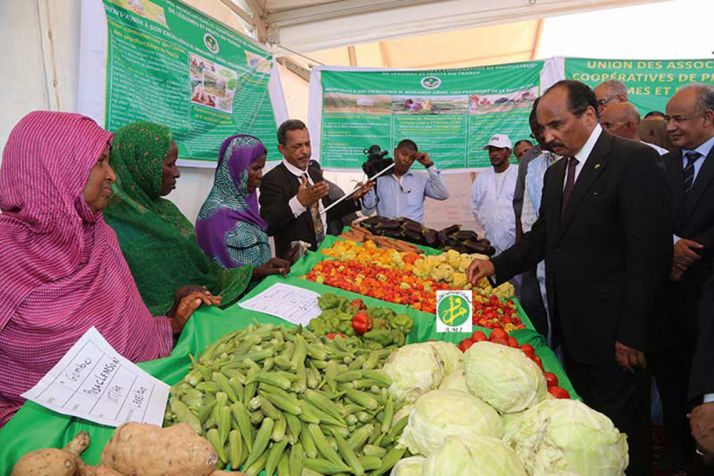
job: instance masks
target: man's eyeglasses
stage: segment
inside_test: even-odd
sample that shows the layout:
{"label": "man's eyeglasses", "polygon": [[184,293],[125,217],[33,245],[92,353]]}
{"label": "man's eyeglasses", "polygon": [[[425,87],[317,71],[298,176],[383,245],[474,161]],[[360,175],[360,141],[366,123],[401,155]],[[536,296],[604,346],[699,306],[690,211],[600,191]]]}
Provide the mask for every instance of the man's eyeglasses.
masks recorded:
{"label": "man's eyeglasses", "polygon": [[600,106],[604,106],[610,102],[618,96],[611,96],[605,99],[601,99],[597,100],[597,104]]}

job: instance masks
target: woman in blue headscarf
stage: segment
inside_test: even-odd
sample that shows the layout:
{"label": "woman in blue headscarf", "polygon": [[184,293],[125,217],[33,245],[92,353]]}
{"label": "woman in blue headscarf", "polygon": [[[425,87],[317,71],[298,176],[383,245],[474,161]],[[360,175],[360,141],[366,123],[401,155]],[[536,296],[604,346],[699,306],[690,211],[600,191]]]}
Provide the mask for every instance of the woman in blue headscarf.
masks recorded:
{"label": "woman in blue headscarf", "polygon": [[257,267],[269,262],[274,265],[277,273],[285,274],[290,266],[287,261],[272,258],[267,233],[268,225],[260,216],[256,189],[260,186],[266,160],[267,150],[260,140],[252,136],[240,134],[226,138],[220,149],[218,165],[216,170],[214,185],[199,213],[195,228],[198,242],[208,257],[226,268],[231,268],[249,265]]}

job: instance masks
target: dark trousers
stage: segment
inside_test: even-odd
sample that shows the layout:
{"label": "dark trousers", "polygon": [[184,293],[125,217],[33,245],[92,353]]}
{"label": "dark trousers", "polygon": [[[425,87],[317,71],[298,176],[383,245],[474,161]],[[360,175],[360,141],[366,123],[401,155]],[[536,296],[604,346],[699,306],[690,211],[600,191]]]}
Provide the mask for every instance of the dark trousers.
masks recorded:
{"label": "dark trousers", "polygon": [[591,408],[608,416],[619,431],[627,435],[630,462],[626,472],[627,476],[651,476],[653,471],[651,440],[650,409],[650,375],[645,369],[631,373],[621,370],[614,359],[610,362],[595,365],[576,362],[565,352],[566,371],[576,391]]}
{"label": "dark trousers", "polygon": [[660,350],[648,356],[648,363],[653,373],[662,404],[664,426],[668,441],[668,446],[674,454],[685,459],[693,454],[694,444],[686,414],[689,410],[687,395],[691,369],[691,364],[695,343],[694,335],[683,335],[688,333],[680,332],[676,329],[670,329],[670,335],[675,345]]}
{"label": "dark trousers", "polygon": [[534,268],[521,274],[521,279],[519,300],[523,309],[538,332],[547,339],[548,334],[548,321],[546,309],[543,301],[536,273],[536,269]]}
{"label": "dark trousers", "polygon": [[668,447],[674,458],[681,459],[684,464],[693,454],[694,444],[686,414],[689,410],[688,393],[692,359],[696,341],[696,322],[697,304],[701,297],[702,283],[706,275],[699,273],[688,277],[683,282],[670,282],[665,293],[666,318],[662,322],[663,326],[655,337],[654,351],[648,357],[648,362],[653,374],[662,403],[664,427],[668,442]]}

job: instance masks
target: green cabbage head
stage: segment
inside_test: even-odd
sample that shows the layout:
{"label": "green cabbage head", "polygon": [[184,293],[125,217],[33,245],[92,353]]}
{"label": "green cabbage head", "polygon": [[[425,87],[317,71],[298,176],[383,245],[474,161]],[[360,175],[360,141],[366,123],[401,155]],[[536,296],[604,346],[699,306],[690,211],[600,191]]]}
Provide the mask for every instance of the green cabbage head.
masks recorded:
{"label": "green cabbage head", "polygon": [[592,476],[622,476],[628,464],[628,448],[625,434],[620,433],[606,416],[590,408],[581,402],[567,399],[547,399],[527,411],[518,419],[517,430],[506,435],[506,442],[511,445],[524,463],[530,476],[563,476],[567,475]]}
{"label": "green cabbage head", "polygon": [[383,370],[392,380],[389,390],[396,400],[409,403],[413,402],[423,394],[438,387],[444,375],[444,366],[434,346],[429,343],[420,343],[403,346],[390,356],[384,366]]}
{"label": "green cabbage head", "polygon": [[422,476],[527,476],[523,465],[513,450],[497,438],[472,434],[458,437],[448,437],[442,445],[428,457],[422,472]]}
{"label": "green cabbage head", "polygon": [[389,476],[422,476],[423,467],[426,460],[423,456],[414,456],[401,459],[392,469]]}
{"label": "green cabbage head", "polygon": [[434,390],[423,395],[418,399],[409,417],[408,422],[400,438],[399,443],[407,447],[411,453],[429,456],[441,445],[448,436],[456,436],[476,434],[499,438],[503,437],[503,426],[501,418],[495,410],[473,395],[456,390]]}
{"label": "green cabbage head", "polygon": [[467,393],[471,393],[467,385],[464,374],[462,368],[447,375],[443,378],[441,383],[438,389],[448,389],[461,391]]}
{"label": "green cabbage head", "polygon": [[465,354],[464,372],[468,386],[472,393],[502,413],[513,413],[525,410],[546,398],[547,386],[543,373],[539,367],[524,354],[521,350],[489,342],[484,341],[476,343],[469,348]]}
{"label": "green cabbage head", "polygon": [[426,343],[432,346],[436,351],[443,364],[445,374],[449,374],[461,369],[463,366],[463,354],[455,344],[443,341],[428,341]]}

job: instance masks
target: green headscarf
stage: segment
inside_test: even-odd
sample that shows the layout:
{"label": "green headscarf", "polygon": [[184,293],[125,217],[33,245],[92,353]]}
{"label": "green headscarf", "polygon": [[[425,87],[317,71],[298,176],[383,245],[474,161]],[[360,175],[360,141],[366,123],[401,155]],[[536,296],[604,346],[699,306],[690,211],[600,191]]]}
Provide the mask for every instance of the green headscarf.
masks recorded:
{"label": "green headscarf", "polygon": [[225,269],[208,259],[198,245],[192,224],[171,201],[161,198],[162,166],[172,141],[172,134],[168,127],[148,122],[137,122],[119,129],[115,134],[112,146],[110,163],[118,179],[113,187],[114,195],[104,213],[105,220],[116,231],[121,248],[144,302],[154,315],[164,315],[172,306],[176,290],[185,285],[205,285],[213,294],[222,296],[222,307],[234,303],[245,291],[250,283],[253,268],[249,266],[232,269]]}

